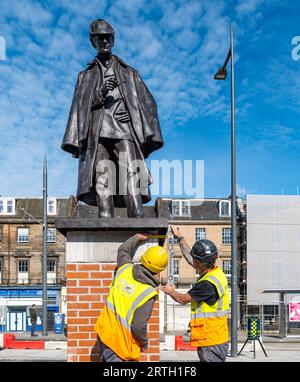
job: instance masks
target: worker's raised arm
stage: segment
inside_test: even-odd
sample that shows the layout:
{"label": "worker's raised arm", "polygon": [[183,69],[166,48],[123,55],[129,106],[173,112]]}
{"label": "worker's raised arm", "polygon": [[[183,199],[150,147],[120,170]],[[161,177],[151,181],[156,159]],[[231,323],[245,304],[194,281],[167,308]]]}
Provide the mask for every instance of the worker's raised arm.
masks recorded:
{"label": "worker's raised arm", "polygon": [[187,243],[184,238],[179,231],[179,230],[177,227],[176,229],[172,227],[171,227],[173,235],[178,239],[181,252],[184,257],[189,265],[190,265],[194,268],[195,268],[191,254],[190,256],[191,249]]}
{"label": "worker's raised arm", "polygon": [[118,250],[117,261],[117,266],[118,268],[127,263],[131,263],[135,253],[134,250],[138,243],[144,241],[148,240],[148,236],[144,234],[139,234],[139,233],[134,235],[128,239],[120,246]]}

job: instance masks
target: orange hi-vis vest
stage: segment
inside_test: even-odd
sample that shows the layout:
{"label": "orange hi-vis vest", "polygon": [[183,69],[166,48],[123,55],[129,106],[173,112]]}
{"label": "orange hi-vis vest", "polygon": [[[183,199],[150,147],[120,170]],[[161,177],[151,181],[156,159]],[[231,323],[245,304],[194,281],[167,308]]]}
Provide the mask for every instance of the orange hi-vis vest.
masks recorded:
{"label": "orange hi-vis vest", "polygon": [[191,335],[190,339],[191,345],[196,347],[211,346],[225,343],[229,340],[228,325],[227,321],[228,317],[229,301],[228,285],[226,276],[220,267],[216,267],[197,280],[197,284],[205,280],[211,282],[216,287],[219,297],[215,304],[211,306],[204,302],[198,303],[192,300],[191,307],[191,319],[190,323]]}
{"label": "orange hi-vis vest", "polygon": [[133,276],[133,264],[127,263],[119,268],[110,286],[109,294],[105,305],[99,316],[94,328],[102,342],[117,354],[121,359],[129,361],[139,361],[141,350],[139,343],[134,338],[131,331],[131,325],[136,309],[143,305],[147,301],[151,298],[158,295],[157,290],[148,284],[143,284],[135,280]]}

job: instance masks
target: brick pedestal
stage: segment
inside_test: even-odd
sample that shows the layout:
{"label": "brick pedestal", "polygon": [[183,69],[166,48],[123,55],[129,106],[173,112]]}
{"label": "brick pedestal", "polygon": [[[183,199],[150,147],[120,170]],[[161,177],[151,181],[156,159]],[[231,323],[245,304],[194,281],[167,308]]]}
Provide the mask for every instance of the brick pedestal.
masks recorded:
{"label": "brick pedestal", "polygon": [[[56,221],[56,227],[67,236],[66,252],[67,274],[67,320],[68,362],[99,362],[100,358],[94,330],[95,323],[105,303],[116,265],[117,249],[125,240],[137,232],[149,232],[153,234],[165,234],[168,226],[166,219],[125,219],[131,223],[119,222],[120,227],[116,227],[116,221],[112,222],[115,226],[110,229],[100,227],[105,219],[99,219],[93,223],[89,220],[84,226],[84,221],[77,219],[67,220],[61,219]],[[142,354],[141,361],[160,361],[159,342],[159,302],[157,301],[148,324],[149,347],[146,353]],[[137,260],[147,246],[163,244],[156,239],[138,248],[135,258]],[[131,225],[130,230],[127,225]]]}

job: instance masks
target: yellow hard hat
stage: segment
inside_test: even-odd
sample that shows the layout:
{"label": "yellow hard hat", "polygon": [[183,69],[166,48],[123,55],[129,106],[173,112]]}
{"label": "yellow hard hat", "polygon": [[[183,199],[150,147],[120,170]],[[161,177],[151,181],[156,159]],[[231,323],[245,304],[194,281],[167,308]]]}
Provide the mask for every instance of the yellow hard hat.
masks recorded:
{"label": "yellow hard hat", "polygon": [[148,269],[153,272],[156,273],[162,272],[167,266],[168,262],[168,254],[166,250],[166,249],[161,246],[155,246],[148,248],[144,254],[142,255],[141,260],[142,264]]}

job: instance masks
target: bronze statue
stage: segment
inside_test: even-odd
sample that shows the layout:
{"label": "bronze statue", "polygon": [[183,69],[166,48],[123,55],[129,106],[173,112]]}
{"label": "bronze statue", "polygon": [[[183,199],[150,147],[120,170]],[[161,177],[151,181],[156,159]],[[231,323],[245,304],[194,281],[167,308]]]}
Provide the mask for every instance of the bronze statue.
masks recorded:
{"label": "bronze statue", "polygon": [[[62,149],[72,154],[75,158],[79,158],[77,198],[90,205],[98,206],[99,217],[114,217],[114,207],[127,207],[128,217],[143,217],[143,203],[147,203],[151,198],[149,187],[151,183],[151,177],[145,161],[149,154],[163,146],[163,142],[157,112],[156,102],[137,71],[129,66],[111,52],[114,42],[114,30],[111,25],[102,19],[98,19],[90,24],[90,41],[98,53],[94,60],[87,64],[87,68],[79,73],[68,121],[62,145]],[[123,195],[120,191],[122,181],[116,176],[115,192],[111,192],[108,184],[112,175],[105,163],[114,162],[118,175],[121,168],[126,167],[127,186]],[[126,164],[118,158],[125,153]],[[137,180],[142,174],[146,182],[141,182]]]}

